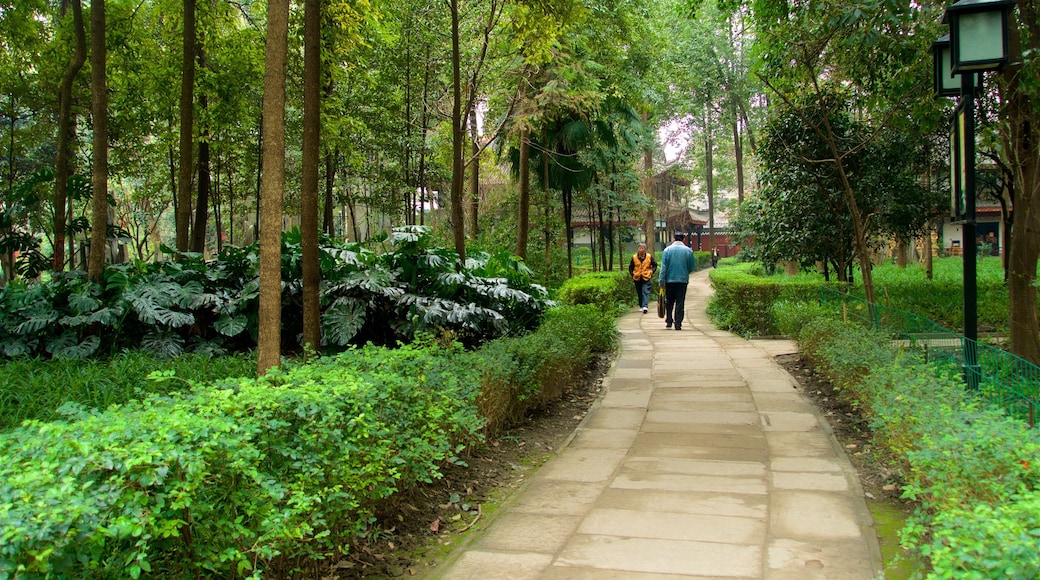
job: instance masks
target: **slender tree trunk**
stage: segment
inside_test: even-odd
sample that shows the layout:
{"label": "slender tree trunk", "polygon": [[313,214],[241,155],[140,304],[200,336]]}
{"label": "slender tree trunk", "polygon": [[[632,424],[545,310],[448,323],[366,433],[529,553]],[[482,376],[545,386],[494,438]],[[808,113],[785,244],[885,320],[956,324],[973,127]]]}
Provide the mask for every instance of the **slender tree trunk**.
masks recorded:
{"label": "slender tree trunk", "polygon": [[[705,119],[705,140],[706,182],[708,209],[709,251],[715,247],[714,206],[714,198],[715,196],[713,171],[713,142],[710,113],[710,106]],[[696,250],[702,250],[699,246]]]}
{"label": "slender tree trunk", "polygon": [[[642,181],[643,187],[643,193],[647,200],[647,211],[644,217],[644,240],[647,244],[648,250],[652,255],[655,249],[656,242],[655,237],[656,229],[655,225],[656,201],[656,197],[653,190],[653,148],[649,145],[644,149],[643,156],[643,170],[644,176]],[[648,125],[648,113],[644,111],[642,115],[643,123]]]}
{"label": "slender tree trunk", "polygon": [[[1010,306],[1010,339],[1012,352],[1036,364],[1040,364],[1040,316],[1037,303],[1037,264],[1040,257],[1040,112],[1040,98],[1034,89],[1023,84],[1024,76],[1022,61],[1018,60],[1005,67],[1003,79],[1006,86],[1007,120],[1003,125],[1005,149],[1012,158],[1008,164],[1015,171],[1014,188],[1014,226],[1009,249],[1008,282]],[[1017,4],[1018,20],[1009,26],[1009,42],[1010,54],[1037,53],[1040,49],[1040,0],[1022,0]]]}
{"label": "slender tree trunk", "polygon": [[301,241],[303,281],[303,347],[320,351],[321,341],[319,292],[320,278],[318,243],[318,177],[320,146],[320,97],[319,88],[321,79],[320,60],[320,0],[305,0],[304,33],[304,109],[302,150],[301,225]]}
{"label": "slender tree trunk", "polygon": [[478,140],[476,106],[474,105],[470,112],[470,141],[471,145],[472,161],[470,165],[469,184],[469,205],[470,209],[469,213],[470,221],[468,232],[470,239],[477,240],[479,219],[478,213],[479,207],[479,171],[480,167],[479,158],[479,144]]}
{"label": "slender tree trunk", "polygon": [[220,195],[221,175],[220,157],[218,153],[217,159],[213,193],[212,198],[212,209],[214,218],[215,232],[215,244],[217,255],[223,250],[223,219]]}
{"label": "slender tree trunk", "polygon": [[602,200],[597,197],[595,204],[597,224],[596,231],[596,236],[598,241],[600,257],[601,270],[607,270],[607,254],[603,228],[604,220],[604,216],[602,204]]}
{"label": "slender tree trunk", "polygon": [[85,63],[87,54],[85,32],[80,0],[70,0],[73,13],[73,30],[75,37],[74,53],[62,75],[58,97],[59,105],[56,147],[55,176],[53,266],[54,271],[61,271],[65,269],[65,251],[67,226],[70,216],[66,209],[68,205],[67,194],[70,172],[70,149],[75,133],[75,124],[71,106],[73,83]]}
{"label": "slender tree trunk", "polygon": [[573,277],[573,265],[572,250],[573,242],[572,219],[572,187],[569,183],[565,183],[562,187],[562,192],[564,219],[567,265],[568,278]]}
{"label": "slender tree trunk", "polygon": [[[543,225],[545,268],[547,276],[551,273],[552,264],[551,231],[550,227],[551,221],[551,208],[549,178],[549,156],[547,146],[548,141],[547,136],[547,128],[543,127],[543,137],[542,141],[543,145],[542,159],[543,163],[543,186],[545,197],[543,205]],[[570,261],[570,257],[568,255],[568,265]]]}
{"label": "slender tree trunk", "polygon": [[263,159],[263,133],[264,127],[263,110],[261,110],[260,125],[258,129],[257,148],[257,167],[255,187],[255,197],[256,199],[253,225],[253,241],[259,241],[260,219],[260,214],[262,191]]}
{"label": "slender tree trunk", "polygon": [[930,221],[927,225],[926,234],[924,238],[924,259],[926,275],[926,279],[930,280],[932,279],[933,265],[933,254],[932,235],[933,227]]}
{"label": "slender tree trunk", "polygon": [[281,344],[281,239],[285,170],[285,126],[286,70],[289,0],[269,0],[265,62],[263,108],[263,134],[262,157],[264,169],[261,178],[260,213],[260,287],[258,329],[258,373],[262,374],[280,364]]}
{"label": "slender tree trunk", "polygon": [[[735,109],[733,112],[735,116],[733,120],[732,126],[734,149],[736,176],[737,183],[738,205],[743,203],[745,186],[744,182],[743,149],[742,138],[739,129],[739,119],[736,115]],[[714,248],[714,243],[711,247]]]}
{"label": "slender tree trunk", "polygon": [[336,172],[336,159],[339,153],[327,148],[325,158],[325,183],[323,217],[322,231],[329,236],[335,236],[334,217],[335,200],[334,189],[334,180]]}
{"label": "slender tree trunk", "polygon": [[106,25],[105,0],[91,0],[91,72],[93,129],[92,182],[93,187],[90,254],[88,260],[88,276],[91,280],[100,281],[104,269],[106,249],[106,233],[108,218],[108,131],[107,122]]}
{"label": "slender tree trunk", "polygon": [[526,261],[529,229],[530,193],[530,129],[525,125],[521,128],[519,150],[519,183],[518,206],[518,224],[516,254]]}
{"label": "slender tree trunk", "polygon": [[463,203],[465,168],[463,156],[463,147],[465,139],[461,79],[460,28],[460,15],[459,0],[450,0],[451,17],[452,69],[452,175],[450,196],[451,216],[455,248],[461,262],[465,262],[466,251],[465,246],[465,228]]}
{"label": "slender tree trunk", "polygon": [[196,39],[195,20],[196,0],[183,0],[182,71],[180,105],[180,161],[176,209],[175,213],[177,250],[181,252],[188,251],[190,246],[189,229],[191,218],[191,199],[193,164],[193,107]]}
{"label": "slender tree trunk", "polygon": [[[210,146],[208,140],[208,129],[204,134],[199,144],[198,167],[198,195],[195,205],[195,218],[192,230],[192,236],[191,251],[201,254],[205,252],[207,236],[209,199],[211,194],[211,165]],[[200,105],[204,111],[206,107],[206,99],[204,95],[200,100]]]}
{"label": "slender tree trunk", "polygon": [[[430,95],[431,61],[430,56],[430,48],[427,44],[425,52],[425,59],[421,114],[419,148],[419,168],[417,177],[419,196],[419,225],[425,225],[425,218],[427,203],[431,201],[429,197],[429,190],[426,173],[426,137],[430,118],[428,102]],[[428,203],[432,212],[433,207],[432,203]]]}

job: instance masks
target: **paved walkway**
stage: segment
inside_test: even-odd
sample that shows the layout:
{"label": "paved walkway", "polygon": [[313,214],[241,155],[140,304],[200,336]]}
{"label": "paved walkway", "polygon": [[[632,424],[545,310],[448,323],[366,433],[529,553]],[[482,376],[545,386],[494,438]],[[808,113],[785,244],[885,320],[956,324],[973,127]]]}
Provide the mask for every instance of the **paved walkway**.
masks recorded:
{"label": "paved walkway", "polygon": [[773,355],[796,350],[791,341],[749,341],[712,327],[705,314],[705,302],[710,292],[706,271],[692,276],[686,303],[686,320],[682,331],[669,330],[654,314],[629,313],[619,320],[623,348],[605,383],[605,391],[567,445],[531,477],[527,484],[431,574],[434,579],[674,579],[679,578],[868,579],[881,578],[881,556],[871,517],[853,468],[817,409],[794,388],[795,380],[773,361]]}

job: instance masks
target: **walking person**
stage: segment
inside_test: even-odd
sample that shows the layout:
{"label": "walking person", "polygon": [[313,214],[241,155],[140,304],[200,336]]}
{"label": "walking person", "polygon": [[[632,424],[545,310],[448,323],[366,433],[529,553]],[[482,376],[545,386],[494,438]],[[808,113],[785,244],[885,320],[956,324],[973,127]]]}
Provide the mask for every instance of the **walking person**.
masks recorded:
{"label": "walking person", "polygon": [[646,314],[648,310],[652,277],[657,270],[658,266],[652,254],[647,254],[647,247],[645,243],[638,243],[637,252],[633,255],[629,265],[629,272],[633,279],[636,293],[642,313]]}
{"label": "walking person", "polygon": [[677,231],[674,235],[674,242],[663,250],[660,271],[659,284],[665,288],[666,312],[666,328],[671,328],[674,322],[674,330],[681,330],[684,316],[685,297],[690,275],[696,268],[696,259],[693,252],[683,241],[685,236],[683,232]]}
{"label": "walking person", "polygon": [[719,258],[719,252],[717,247],[712,250],[711,259],[711,264],[712,268],[716,268]]}

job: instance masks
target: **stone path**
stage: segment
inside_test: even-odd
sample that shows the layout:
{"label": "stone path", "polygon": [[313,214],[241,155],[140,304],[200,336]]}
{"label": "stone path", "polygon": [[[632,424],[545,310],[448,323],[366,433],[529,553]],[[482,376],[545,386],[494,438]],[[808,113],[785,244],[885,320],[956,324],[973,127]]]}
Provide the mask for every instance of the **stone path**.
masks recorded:
{"label": "stone path", "polygon": [[791,341],[749,341],[712,327],[705,314],[705,302],[710,293],[706,271],[691,276],[683,331],[666,330],[662,319],[635,311],[619,319],[622,349],[605,383],[605,392],[570,440],[492,519],[471,532],[465,543],[427,577],[443,579],[611,579],[754,578],[777,580],[881,578],[882,561],[873,523],[853,468],[817,409],[794,388],[795,380],[773,361],[774,355],[797,350]]}

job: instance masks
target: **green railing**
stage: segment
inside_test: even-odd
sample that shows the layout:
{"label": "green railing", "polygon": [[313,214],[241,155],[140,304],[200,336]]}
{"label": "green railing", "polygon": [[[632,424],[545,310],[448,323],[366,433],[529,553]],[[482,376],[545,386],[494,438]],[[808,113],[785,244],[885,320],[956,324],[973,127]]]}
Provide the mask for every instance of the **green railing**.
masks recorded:
{"label": "green railing", "polygon": [[1040,420],[1040,367],[993,345],[968,339],[962,334],[947,329],[928,319],[906,311],[878,304],[871,305],[864,298],[841,293],[832,289],[824,289],[820,293],[821,303],[834,306],[841,311],[845,320],[853,320],[892,336],[901,346],[921,351],[927,360],[954,364],[962,369],[967,387],[977,396],[991,404],[1004,409],[1012,417],[1026,422],[1033,428]]}

